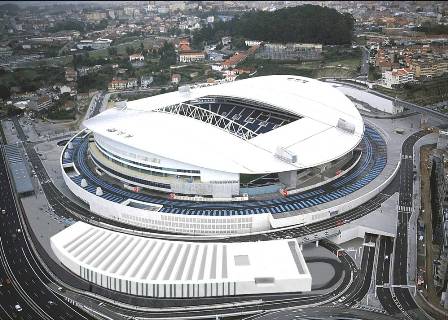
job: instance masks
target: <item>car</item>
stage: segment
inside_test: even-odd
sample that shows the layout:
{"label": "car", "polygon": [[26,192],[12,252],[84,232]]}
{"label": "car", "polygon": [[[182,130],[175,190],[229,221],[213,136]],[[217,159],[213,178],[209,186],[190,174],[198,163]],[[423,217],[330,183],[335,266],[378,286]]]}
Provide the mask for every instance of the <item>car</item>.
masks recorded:
{"label": "car", "polygon": [[4,209],[1,210],[2,215],[6,215],[6,210]]}
{"label": "car", "polygon": [[13,307],[15,307],[16,311],[21,312],[22,310],[21,306],[18,304],[17,304]]}
{"label": "car", "polygon": [[59,287],[56,289],[60,292],[65,292],[65,289],[63,287]]}
{"label": "car", "polygon": [[56,303],[54,301],[50,300],[49,299],[48,304],[51,306],[56,305]]}

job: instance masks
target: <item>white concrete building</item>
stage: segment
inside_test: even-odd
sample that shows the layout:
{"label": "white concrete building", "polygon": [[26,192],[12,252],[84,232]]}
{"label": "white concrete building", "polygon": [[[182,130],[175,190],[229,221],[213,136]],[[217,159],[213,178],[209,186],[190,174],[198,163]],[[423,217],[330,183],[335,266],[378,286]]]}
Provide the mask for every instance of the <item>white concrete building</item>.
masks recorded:
{"label": "white concrete building", "polygon": [[129,55],[129,60],[130,62],[137,61],[144,61],[145,58],[144,57],[141,53],[139,53],[135,54]]}
{"label": "white concrete building", "polygon": [[183,63],[189,63],[193,62],[204,61],[205,59],[205,53],[201,51],[189,51],[187,52],[183,52],[179,53],[179,61]]}
{"label": "white concrete building", "polygon": [[99,228],[82,222],[78,222],[50,238],[51,246],[60,262],[75,274],[88,281],[112,290],[134,295],[162,298],[177,298],[210,297],[273,293],[304,292],[311,290],[312,278],[296,240],[277,240],[261,242],[226,243],[216,243],[169,241],[129,235]]}
{"label": "white concrete building", "polygon": [[398,85],[414,81],[414,74],[412,70],[403,68],[401,69],[394,69],[390,71],[386,71],[382,74],[382,78],[383,82],[386,87],[391,88],[395,85]]}

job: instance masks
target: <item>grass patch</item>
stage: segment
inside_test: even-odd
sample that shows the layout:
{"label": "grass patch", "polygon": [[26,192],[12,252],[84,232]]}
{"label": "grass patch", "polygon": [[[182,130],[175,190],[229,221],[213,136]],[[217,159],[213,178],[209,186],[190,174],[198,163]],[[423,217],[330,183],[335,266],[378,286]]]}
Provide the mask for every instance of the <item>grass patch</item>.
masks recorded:
{"label": "grass patch", "polygon": [[75,120],[76,118],[76,112],[73,110],[62,110],[61,109],[57,110],[49,111],[47,114],[47,118],[53,120]]}
{"label": "grass patch", "polygon": [[330,47],[325,47],[322,60],[314,61],[307,61],[291,60],[287,61],[249,58],[240,65],[243,66],[257,68],[257,76],[280,74],[288,74],[314,78],[328,77],[343,78],[348,78],[356,76],[359,72],[361,64],[362,51],[358,48],[354,49],[346,46],[334,46]]}
{"label": "grass patch", "polygon": [[448,100],[448,75],[442,76],[444,77],[435,78],[431,81],[421,82],[413,84],[407,84],[397,88],[391,89],[380,86],[374,86],[375,90],[391,96],[395,96],[400,99],[414,103],[422,106],[429,105],[443,101]]}

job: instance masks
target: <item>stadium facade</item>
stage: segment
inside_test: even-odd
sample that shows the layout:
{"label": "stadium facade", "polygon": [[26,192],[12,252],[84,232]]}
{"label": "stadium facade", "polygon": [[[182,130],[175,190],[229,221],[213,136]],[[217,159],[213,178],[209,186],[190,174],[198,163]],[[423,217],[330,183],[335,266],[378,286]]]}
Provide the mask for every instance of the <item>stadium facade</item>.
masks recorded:
{"label": "stadium facade", "polygon": [[[375,159],[377,149],[384,152],[385,144],[380,134],[373,128],[367,126],[352,102],[342,93],[328,84],[312,79],[294,76],[279,75],[252,78],[224,84],[194,88],[182,87],[177,91],[129,102],[119,107],[112,108],[84,122],[85,129],[70,140],[60,156],[64,180],[71,191],[89,205],[92,212],[111,219],[149,229],[198,235],[251,233],[289,225],[304,224],[327,218],[331,215],[354,207],[356,202],[335,202],[366,185],[380,173],[387,160],[383,155]],[[346,185],[339,181],[354,170],[366,175],[361,181],[347,186],[347,191],[324,194],[323,188],[330,183]],[[288,203],[283,197],[293,195],[297,201]]]}
{"label": "stadium facade", "polygon": [[[288,187],[299,187],[301,180],[297,179],[298,173],[313,169],[324,170],[352,151],[360,142],[363,132],[363,120],[349,99],[328,85],[314,80],[284,76],[271,76],[250,79],[219,85],[184,91],[178,91],[127,103],[123,110],[111,109],[85,122],[84,126],[92,132],[94,143],[89,146],[90,155],[95,163],[107,173],[126,183],[145,189],[184,195],[198,195],[219,198],[229,198],[242,195],[241,188],[251,194],[250,181],[254,186],[265,185],[262,176],[274,175],[271,180],[276,179]],[[241,185],[250,185],[246,189]]]}

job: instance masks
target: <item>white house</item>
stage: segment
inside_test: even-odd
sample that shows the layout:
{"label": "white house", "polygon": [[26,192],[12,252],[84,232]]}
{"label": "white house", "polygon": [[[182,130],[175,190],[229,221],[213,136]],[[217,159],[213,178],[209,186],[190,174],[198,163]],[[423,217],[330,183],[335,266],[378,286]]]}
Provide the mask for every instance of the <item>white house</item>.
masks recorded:
{"label": "white house", "polygon": [[150,86],[153,81],[153,77],[151,76],[142,76],[141,79],[141,86],[142,88],[146,88],[150,87]]}
{"label": "white house", "polygon": [[390,71],[385,71],[382,75],[382,79],[385,86],[391,89],[393,85],[397,85],[406,83],[414,81],[414,74],[412,70],[404,68],[400,68],[402,69],[394,69]]}
{"label": "white house", "polygon": [[144,56],[141,54],[133,54],[129,56],[129,60],[130,62],[137,61],[144,61]]}

